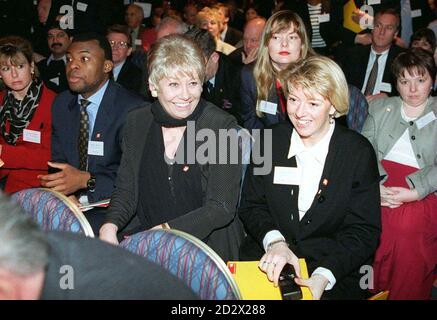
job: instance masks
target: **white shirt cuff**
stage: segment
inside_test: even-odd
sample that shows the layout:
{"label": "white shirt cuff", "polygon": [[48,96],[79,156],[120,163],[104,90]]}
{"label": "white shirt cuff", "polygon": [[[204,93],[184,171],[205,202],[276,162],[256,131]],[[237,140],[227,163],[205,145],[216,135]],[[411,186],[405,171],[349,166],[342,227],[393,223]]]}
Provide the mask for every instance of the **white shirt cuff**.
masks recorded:
{"label": "white shirt cuff", "polygon": [[312,275],[316,274],[321,275],[328,279],[328,284],[325,289],[326,291],[331,290],[334,286],[336,282],[336,279],[330,270],[322,267],[317,267],[319,268],[316,268],[312,274]]}
{"label": "white shirt cuff", "polygon": [[285,239],[281,233],[277,230],[271,230],[273,231],[269,231],[265,236],[263,240],[263,246],[265,251],[267,251],[267,248],[270,243],[277,240],[284,240],[285,242]]}

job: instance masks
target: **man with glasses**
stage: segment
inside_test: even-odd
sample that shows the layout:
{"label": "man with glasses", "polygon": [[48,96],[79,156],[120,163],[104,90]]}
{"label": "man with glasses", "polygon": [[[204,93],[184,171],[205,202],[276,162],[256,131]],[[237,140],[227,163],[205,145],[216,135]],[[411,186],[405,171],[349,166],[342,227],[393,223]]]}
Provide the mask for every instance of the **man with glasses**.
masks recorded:
{"label": "man with glasses", "polygon": [[115,81],[127,89],[143,94],[142,78],[142,70],[139,68],[130,61],[130,56],[132,52],[132,47],[128,27],[121,25],[112,25],[107,32],[107,37],[112,49],[112,59],[114,64],[113,75]]}
{"label": "man with glasses", "polygon": [[40,77],[48,88],[58,93],[69,89],[65,70],[66,62],[66,52],[71,42],[71,38],[67,32],[67,30],[61,29],[59,25],[55,25],[48,28],[47,39],[48,47],[51,53],[49,57],[38,62],[37,66],[40,73]]}

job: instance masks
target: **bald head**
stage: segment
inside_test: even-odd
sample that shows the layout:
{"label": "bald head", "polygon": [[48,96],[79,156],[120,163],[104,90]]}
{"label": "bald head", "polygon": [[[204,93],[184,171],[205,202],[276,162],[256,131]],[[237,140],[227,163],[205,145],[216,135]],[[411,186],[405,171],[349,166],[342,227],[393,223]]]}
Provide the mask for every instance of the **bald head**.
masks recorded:
{"label": "bald head", "polygon": [[263,32],[266,21],[263,17],[257,17],[248,21],[245,26],[243,36],[243,40],[244,50],[247,55],[252,51],[257,49],[259,47],[259,43]]}
{"label": "bald head", "polygon": [[143,9],[139,6],[134,4],[130,4],[127,8],[125,14],[125,21],[129,28],[134,29],[140,26],[142,21],[144,18],[144,14]]}

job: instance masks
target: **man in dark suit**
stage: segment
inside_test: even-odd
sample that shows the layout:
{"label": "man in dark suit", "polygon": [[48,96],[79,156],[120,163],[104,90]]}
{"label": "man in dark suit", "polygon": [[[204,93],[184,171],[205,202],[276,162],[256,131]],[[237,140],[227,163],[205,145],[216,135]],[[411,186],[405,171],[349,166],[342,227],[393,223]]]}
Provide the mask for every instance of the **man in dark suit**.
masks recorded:
{"label": "man in dark suit", "polygon": [[397,95],[395,80],[391,71],[391,64],[394,59],[403,49],[393,44],[394,40],[398,33],[399,27],[399,15],[395,10],[390,9],[379,11],[376,15],[374,21],[374,28],[372,31],[372,44],[367,46],[356,46],[348,51],[342,64],[343,70],[349,83],[359,88],[366,97],[369,102],[376,98],[389,95]]}
{"label": "man in dark suit", "polygon": [[135,299],[169,299],[173,300],[198,299],[194,292],[178,279],[163,268],[139,256],[133,254],[124,249],[110,245],[98,240],[71,233],[51,232],[45,233],[13,202],[4,195],[0,193],[0,241],[3,245],[0,249],[0,300],[32,300],[36,299],[51,300]]}
{"label": "man in dark suit", "polygon": [[243,35],[241,31],[231,27],[228,24],[230,17],[230,11],[228,6],[224,4],[218,4],[215,6],[216,7],[223,17],[223,28],[221,31],[221,37],[220,35],[221,40],[233,46],[239,46]]}
{"label": "man in dark suit", "polygon": [[[52,161],[48,163],[50,167],[61,171],[39,177],[42,186],[50,188],[68,195],[76,195],[81,203],[91,203],[110,198],[114,187],[114,183],[121,157],[121,133],[127,113],[142,104],[144,100],[110,80],[113,66],[110,45],[106,38],[96,33],[89,33],[75,36],[67,52],[67,78],[71,91],[66,91],[56,97],[52,109]],[[86,214],[94,230],[98,230],[100,221],[104,218],[104,211],[100,214]]]}
{"label": "man in dark suit", "polygon": [[229,58],[225,55],[216,51],[216,43],[210,33],[206,30],[194,28],[187,32],[186,35],[192,38],[199,46],[202,50],[206,61],[206,68],[205,81],[202,93],[203,98],[228,112],[236,118],[241,126],[242,122],[240,115],[240,98],[239,94],[240,88],[240,71],[239,67],[235,66]]}
{"label": "man in dark suit", "polygon": [[129,28],[129,32],[131,37],[131,41],[133,50],[142,49],[142,43],[141,36],[144,30],[142,23],[144,18],[144,14],[143,9],[139,6],[135,4],[131,4],[126,8],[125,17],[125,22]]}
{"label": "man in dark suit", "polygon": [[71,38],[66,30],[60,28],[58,24],[48,28],[47,37],[47,41],[49,49],[51,53],[49,57],[38,62],[37,66],[40,73],[40,77],[48,88],[58,93],[68,90],[68,82],[67,82],[65,69],[66,63],[66,53],[67,49],[71,43]]}
{"label": "man in dark suit", "polygon": [[112,58],[114,65],[113,72],[114,80],[125,88],[136,92],[140,94],[146,90],[142,80],[142,70],[139,68],[130,61],[130,56],[132,52],[132,44],[127,26],[119,25],[114,25],[108,28],[107,36],[106,36],[112,48]]}

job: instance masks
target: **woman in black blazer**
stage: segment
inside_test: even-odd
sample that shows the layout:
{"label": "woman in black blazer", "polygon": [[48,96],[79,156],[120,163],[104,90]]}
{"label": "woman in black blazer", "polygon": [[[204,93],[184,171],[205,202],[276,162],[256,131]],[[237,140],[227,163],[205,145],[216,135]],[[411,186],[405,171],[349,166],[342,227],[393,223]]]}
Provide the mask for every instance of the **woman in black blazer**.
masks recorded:
{"label": "woman in black blazer", "polygon": [[266,175],[253,175],[257,165],[251,164],[244,186],[241,206],[239,213],[248,234],[240,249],[240,259],[245,260],[260,259],[259,268],[267,273],[269,279],[277,284],[279,275],[285,264],[292,264],[299,277],[300,273],[298,257],[306,259],[311,277],[307,280],[297,279],[297,284],[309,286],[314,298],[351,299],[364,298],[366,293],[365,268],[360,270],[363,265],[371,265],[380,233],[380,212],[379,179],[376,157],[371,144],[359,134],[335,124],[333,118],[346,113],[348,104],[348,92],[346,80],[340,68],[330,58],[315,56],[308,58],[283,75],[284,86],[287,90],[287,112],[293,126],[283,122],[272,127],[272,171]]}
{"label": "woman in black blazer", "polygon": [[219,137],[219,133],[236,132],[237,122],[233,116],[200,98],[205,74],[205,59],[199,47],[188,37],[180,35],[172,35],[161,39],[153,45],[148,55],[149,75],[149,85],[152,95],[158,99],[149,107],[130,113],[127,117],[123,139],[123,154],[106,222],[100,229],[100,238],[114,244],[125,235],[149,229],[172,228],[187,232],[202,240],[220,255],[225,261],[237,259],[239,245],[243,234],[236,212],[240,186],[241,164],[222,160],[220,152],[224,151],[221,144],[212,142],[213,147],[217,147],[216,158],[208,147],[208,158],[202,157],[206,153],[199,148],[205,146],[203,134],[208,133],[208,146],[211,146],[210,134]]}

